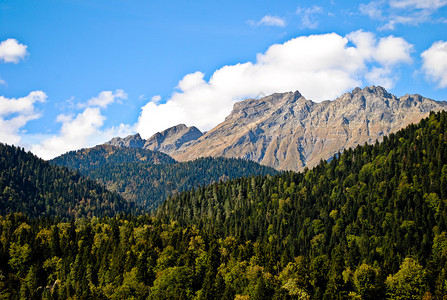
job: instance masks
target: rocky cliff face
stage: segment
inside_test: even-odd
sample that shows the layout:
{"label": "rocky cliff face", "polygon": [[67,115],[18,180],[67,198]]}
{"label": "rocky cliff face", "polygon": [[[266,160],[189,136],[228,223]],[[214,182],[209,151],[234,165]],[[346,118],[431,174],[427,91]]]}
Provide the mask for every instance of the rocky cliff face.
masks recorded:
{"label": "rocky cliff face", "polygon": [[123,138],[117,137],[104,144],[120,147],[141,148],[143,147],[145,141],[141,138],[141,136],[137,133],[137,134],[128,136],[125,138]]}
{"label": "rocky cliff face", "polygon": [[400,129],[425,117],[432,111],[447,109],[447,102],[439,102],[416,95],[407,95],[398,98],[381,87],[372,86],[363,89],[357,88],[350,93],[345,94],[335,100],[318,103],[305,99],[299,92],[275,94],[259,99],[248,99],[235,104],[233,110],[226,120],[205,134],[196,139],[192,139],[169,153],[175,160],[184,161],[207,156],[215,156],[246,158],[280,170],[301,170],[305,167],[314,167],[321,159],[326,160],[339,151],[359,144],[370,143]]}
{"label": "rocky cliff face", "polygon": [[142,139],[139,134],[131,135],[125,138],[114,138],[105,144],[121,147],[130,147],[141,148],[154,151],[158,151],[169,154],[178,149],[184,144],[193,140],[200,138],[203,134],[200,130],[193,126],[189,127],[183,124],[180,124],[155,134],[147,140]]}
{"label": "rocky cliff face", "polygon": [[161,132],[155,134],[144,142],[143,148],[148,150],[159,151],[169,154],[177,150],[184,144],[193,140],[196,140],[204,134],[200,130],[193,126],[189,127],[183,124],[182,124],[169,128]]}

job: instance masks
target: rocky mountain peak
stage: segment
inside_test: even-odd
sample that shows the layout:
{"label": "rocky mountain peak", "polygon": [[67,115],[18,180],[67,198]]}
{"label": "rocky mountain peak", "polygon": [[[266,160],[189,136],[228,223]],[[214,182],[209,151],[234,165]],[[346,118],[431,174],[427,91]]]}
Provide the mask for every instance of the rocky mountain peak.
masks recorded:
{"label": "rocky mountain peak", "polygon": [[359,144],[370,143],[421,119],[433,111],[447,109],[446,102],[438,102],[416,95],[408,95],[398,98],[379,86],[356,88],[334,100],[317,103],[305,99],[299,92],[277,93],[258,99],[248,99],[235,104],[231,113],[223,122],[196,140],[192,140],[170,154],[179,161],[208,156],[218,156],[246,158],[282,170],[301,170],[305,167],[315,166],[321,159],[325,160],[342,150]]}
{"label": "rocky mountain peak", "polygon": [[130,135],[124,138],[116,137],[104,144],[120,147],[141,148],[142,148],[144,144],[144,140],[141,137],[139,133],[138,133],[134,135]]}
{"label": "rocky mountain peak", "polygon": [[169,128],[161,132],[156,133],[151,137],[145,141],[143,148],[155,151],[160,151],[168,154],[178,149],[184,144],[197,139],[203,135],[203,134],[200,130],[193,126],[189,127],[184,124],[180,124]]}

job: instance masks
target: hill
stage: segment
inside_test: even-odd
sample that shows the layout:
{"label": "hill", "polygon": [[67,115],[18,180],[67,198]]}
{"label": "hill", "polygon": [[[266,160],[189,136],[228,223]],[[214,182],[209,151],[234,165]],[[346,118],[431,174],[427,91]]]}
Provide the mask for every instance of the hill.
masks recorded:
{"label": "hill", "polygon": [[212,183],[245,176],[274,174],[278,173],[274,169],[260,165],[251,161],[240,159],[214,158],[201,158],[193,161],[177,163],[171,158],[165,154],[140,148],[118,147],[107,145],[101,145],[93,148],[70,152],[50,161],[54,164],[68,167],[79,172],[103,185],[110,190],[120,193],[125,199],[146,209],[154,209],[167,197],[176,193]]}
{"label": "hill", "polygon": [[73,170],[77,170],[84,174],[108,164],[109,165],[114,165],[126,163],[166,164],[176,162],[173,158],[163,153],[149,150],[132,147],[123,148],[105,144],[103,145],[99,145],[92,148],[87,148],[75,151],[71,151],[66,153],[51,160],[50,159],[51,164],[65,166]]}
{"label": "hill", "polygon": [[56,167],[17,147],[0,144],[0,214],[4,215],[16,212],[20,212],[35,218],[44,216],[57,217],[64,219],[98,216],[111,216],[123,212],[129,213],[133,211],[133,205],[127,202],[117,194],[109,191],[92,180],[85,178],[79,174],[62,167]]}
{"label": "hill", "polygon": [[146,215],[80,220],[67,223],[44,219],[33,221],[16,214],[0,217],[0,294],[6,298],[167,299],[443,299],[447,292],[447,112],[434,113],[417,124],[383,138],[383,142],[349,149],[337,155],[329,162],[323,161],[313,169],[298,173],[290,172],[277,175],[235,179],[181,193],[170,198],[157,210],[157,217]]}
{"label": "hill", "polygon": [[425,282],[430,288],[430,292],[435,294],[438,283],[444,288],[447,253],[446,233],[447,229],[447,112],[432,114],[417,124],[383,138],[383,142],[361,146],[340,153],[329,162],[323,161],[313,169],[300,173],[291,172],[272,177],[242,178],[180,194],[165,201],[156,215],[165,222],[179,221],[182,226],[197,226],[201,229],[213,232],[223,238],[233,235],[236,240],[250,241],[259,247],[261,265],[269,272],[275,273],[279,265],[301,256],[309,259],[310,265],[320,264],[322,272],[321,278],[310,286],[299,286],[316,299],[329,298],[348,294],[349,277],[365,264],[376,270],[378,283],[384,285],[388,275],[396,273],[406,257],[413,259],[427,269]]}

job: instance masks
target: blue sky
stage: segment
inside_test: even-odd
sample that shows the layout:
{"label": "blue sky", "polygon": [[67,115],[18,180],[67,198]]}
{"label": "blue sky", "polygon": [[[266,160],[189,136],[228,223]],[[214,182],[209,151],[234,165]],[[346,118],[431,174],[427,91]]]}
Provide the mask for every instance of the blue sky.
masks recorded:
{"label": "blue sky", "polygon": [[67,151],[102,143],[114,136],[140,132],[145,139],[155,132],[180,123],[197,126],[203,130],[208,130],[224,119],[236,101],[271,93],[298,90],[307,98],[317,101],[332,99],[359,86],[382,85],[398,96],[415,93],[437,100],[447,100],[447,0],[303,1],[122,1],[112,0],[100,1],[0,0],[0,141],[23,146],[46,159]]}

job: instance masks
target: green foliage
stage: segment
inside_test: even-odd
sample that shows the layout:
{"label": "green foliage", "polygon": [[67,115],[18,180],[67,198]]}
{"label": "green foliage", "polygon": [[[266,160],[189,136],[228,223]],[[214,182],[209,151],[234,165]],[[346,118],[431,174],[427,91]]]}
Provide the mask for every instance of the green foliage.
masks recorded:
{"label": "green foliage", "polygon": [[192,273],[190,268],[186,266],[178,267],[167,268],[161,272],[161,273],[154,282],[154,285],[151,289],[151,293],[149,299],[167,299],[165,300],[174,299],[192,299],[193,295],[192,288]]}
{"label": "green foliage", "polygon": [[363,264],[358,267],[354,273],[354,283],[356,291],[364,300],[370,299],[377,299],[381,292],[382,286],[380,285],[379,270],[367,264]]}
{"label": "green foliage", "polygon": [[128,215],[74,220],[68,223],[48,218],[30,219],[20,214],[11,214],[0,218],[0,296],[9,298],[88,299],[120,298],[151,299],[415,299],[427,298],[442,299],[447,295],[447,174],[447,113],[436,113],[416,125],[384,138],[383,142],[350,149],[304,173],[286,173],[272,176],[241,178],[218,183],[173,195],[158,210],[155,216],[144,215],[136,216]]}
{"label": "green foliage", "polygon": [[187,162],[181,162],[177,163],[171,158],[165,154],[158,152],[136,148],[118,147],[107,145],[101,145],[93,148],[70,152],[52,160],[53,164],[69,167],[70,169],[77,170],[105,186],[110,190],[120,193],[126,200],[133,202],[146,209],[154,209],[168,197],[179,192],[188,190],[213,183],[235,178],[256,175],[278,174],[278,172],[269,167],[263,166],[251,161],[240,159],[214,158],[209,157]]}
{"label": "green foliage", "polygon": [[117,194],[109,191],[104,187],[89,179],[83,177],[78,173],[70,171],[66,168],[53,166],[30,153],[16,147],[0,144],[0,216],[16,212],[21,212],[32,217],[50,216],[64,218],[103,216],[111,216],[121,212],[130,212],[135,211],[132,205],[127,202]]}
{"label": "green foliage", "polygon": [[87,174],[92,171],[102,167],[106,165],[110,166],[128,163],[161,164],[175,163],[175,160],[168,155],[163,153],[140,148],[122,147],[118,147],[110,145],[99,145],[92,148],[88,148],[75,151],[71,151],[53,159],[50,162],[55,165],[65,166],[73,170],[77,170],[83,174]]}
{"label": "green foliage", "polygon": [[[441,277],[447,258],[442,236],[447,230],[447,166],[447,112],[433,113],[416,125],[412,125],[371,145],[359,146],[337,155],[329,162],[322,162],[313,169],[300,173],[291,172],[273,176],[235,179],[227,182],[208,186],[176,195],[164,202],[157,211],[157,216],[164,222],[178,221],[185,226],[197,226],[201,229],[213,232],[221,237],[233,236],[237,239],[263,245],[263,250],[256,254],[260,265],[271,272],[287,265],[294,257],[302,256],[310,259],[310,279],[313,298],[330,298],[347,297],[352,292],[367,298],[377,287],[384,296],[384,280],[388,274],[395,274],[405,257],[414,257],[423,266],[429,268],[428,273],[431,277],[429,292],[434,295],[436,280],[440,291],[445,290]],[[341,274],[350,267],[353,276],[362,263],[371,266],[381,274],[366,268],[357,272],[356,280],[344,281]],[[379,278],[377,284],[368,283],[375,278]]]}
{"label": "green foliage", "polygon": [[387,295],[392,299],[402,300],[405,299],[421,299],[425,293],[427,289],[427,287],[425,275],[425,271],[421,265],[417,263],[414,259],[410,258],[406,258],[403,262],[399,270],[396,274],[390,276],[386,279],[387,291]]}

